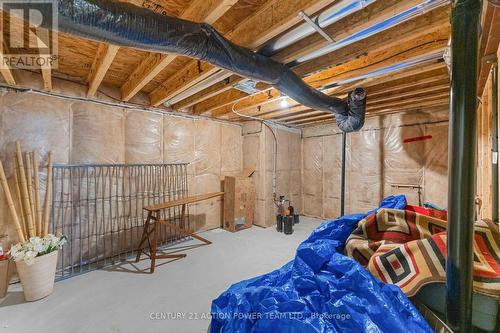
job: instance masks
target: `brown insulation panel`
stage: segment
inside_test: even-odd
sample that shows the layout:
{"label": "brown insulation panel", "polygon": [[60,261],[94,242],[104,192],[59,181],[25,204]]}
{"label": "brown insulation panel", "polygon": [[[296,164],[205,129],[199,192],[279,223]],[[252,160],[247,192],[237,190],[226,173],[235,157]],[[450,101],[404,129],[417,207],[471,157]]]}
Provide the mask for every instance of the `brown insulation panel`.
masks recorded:
{"label": "brown insulation panel", "polygon": [[[384,196],[401,193],[406,195],[410,204],[419,204],[418,190],[398,187],[393,185],[422,185],[421,202],[431,202],[445,208],[447,204],[447,139],[448,133],[447,110],[435,110],[427,112],[420,112],[368,118],[365,126],[361,131],[349,134],[347,138],[346,213],[359,213],[374,208]],[[303,134],[303,201],[305,214],[323,218],[337,218],[340,212],[341,135],[333,124],[305,128]],[[419,137],[430,134],[431,139],[405,143],[404,139]]]}

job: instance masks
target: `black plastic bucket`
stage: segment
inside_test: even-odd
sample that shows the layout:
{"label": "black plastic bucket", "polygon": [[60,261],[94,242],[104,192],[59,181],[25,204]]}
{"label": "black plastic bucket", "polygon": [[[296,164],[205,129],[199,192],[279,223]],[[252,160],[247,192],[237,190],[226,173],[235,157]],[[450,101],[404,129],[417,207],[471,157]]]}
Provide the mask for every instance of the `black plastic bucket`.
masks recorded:
{"label": "black plastic bucket", "polygon": [[283,219],[283,230],[285,234],[289,235],[293,233],[293,223],[294,219],[293,216],[285,216]]}
{"label": "black plastic bucket", "polygon": [[278,232],[282,232],[283,230],[283,216],[281,215],[277,215],[276,218],[276,229]]}

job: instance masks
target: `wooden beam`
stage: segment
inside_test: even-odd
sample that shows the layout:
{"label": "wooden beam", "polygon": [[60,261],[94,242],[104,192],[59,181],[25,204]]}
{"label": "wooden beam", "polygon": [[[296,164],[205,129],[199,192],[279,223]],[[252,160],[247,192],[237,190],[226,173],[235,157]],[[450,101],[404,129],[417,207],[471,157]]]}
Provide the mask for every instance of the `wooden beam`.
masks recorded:
{"label": "wooden beam", "polygon": [[[386,0],[375,2],[361,10],[340,20],[323,29],[336,40],[339,40],[370,27],[377,23],[404,11],[422,2],[422,0]],[[314,51],[329,45],[330,42],[318,34],[313,34],[291,45],[277,54],[274,58],[279,61],[286,63],[307,55]]]}
{"label": "wooden beam", "polygon": [[99,46],[87,79],[88,85],[87,97],[89,98],[94,96],[99,86],[104,78],[107,71],[111,65],[114,58],[120,47],[113,45],[101,43]]}
{"label": "wooden beam", "polygon": [[[377,111],[378,110],[367,111],[367,115],[373,116],[376,115],[388,114],[388,112],[392,113],[405,111],[419,109],[426,107],[431,107],[438,105],[444,105],[449,104],[448,98],[443,98],[443,96],[437,95],[424,101],[418,102],[413,102],[409,105],[404,106],[395,104],[394,106],[383,108]],[[311,117],[309,118],[300,120],[285,122],[285,124],[292,125],[301,125],[317,121],[327,120],[335,118],[332,114],[327,115]]]}
{"label": "wooden beam", "polygon": [[[339,51],[333,53],[331,56],[333,60],[329,64],[335,63],[338,64],[356,57],[361,56],[368,50],[373,50],[383,47],[390,47],[389,42],[396,43],[399,41],[404,42],[404,34],[407,34],[406,39],[431,32],[445,26],[449,26],[449,9],[445,6],[428,13],[408,22],[401,24],[397,27],[386,30],[383,34],[373,36],[346,47]],[[413,6],[420,1],[400,1],[393,0],[377,2],[370,6],[331,25],[330,29],[340,36],[346,36],[356,31],[359,31],[381,20],[380,13],[382,13],[382,18]],[[276,54],[275,59],[284,62],[295,60],[297,55],[293,55],[293,45]],[[304,39],[306,42],[303,44],[308,45],[307,40],[317,38],[317,33]],[[303,75],[308,73],[301,72],[299,67],[299,74]]]}
{"label": "wooden beam", "polygon": [[231,77],[227,78],[223,81],[217,83],[208,88],[201,91],[173,105],[173,110],[181,110],[189,107],[206,100],[216,95],[227,91],[233,88],[233,85],[239,83],[245,79],[236,75],[232,75]]}
{"label": "wooden beam", "polygon": [[[500,8],[495,6],[494,4],[489,1],[485,1],[483,5],[482,25],[481,23],[482,31],[481,38],[479,44],[479,50],[478,54],[480,58],[497,53],[500,42],[500,23]],[[482,94],[490,73],[491,64],[483,60],[479,62],[478,89],[478,95]]]}
{"label": "wooden beam", "polygon": [[[254,49],[274,37],[290,28],[302,19],[297,14],[302,10],[311,15],[338,0],[297,0],[293,1],[271,0],[241,23],[226,36],[230,41],[247,48]],[[150,93],[150,101],[152,105],[157,106],[194,85],[194,82],[199,82],[198,75],[203,75],[211,71],[212,65],[203,66],[205,71],[197,71],[199,66],[196,61],[191,61],[185,68],[180,71],[173,77],[168,79]]]}
{"label": "wooden beam", "polygon": [[[46,59],[45,60],[40,68],[44,87],[45,90],[52,91],[51,65],[47,56],[41,53],[38,55]],[[50,33],[46,29],[36,28],[30,28],[30,32],[36,41],[37,46],[39,50],[45,49],[51,47],[46,45],[40,37],[39,33]],[[41,30],[37,32],[38,29]]]}
{"label": "wooden beam", "polygon": [[[422,103],[422,105],[411,106],[407,108],[395,109],[382,113],[377,113],[367,114],[366,118],[389,115],[399,113],[404,113],[424,111],[428,112],[441,110],[450,103],[448,100],[444,100],[440,101],[434,101],[426,103]],[[298,127],[303,127],[308,126],[308,127],[324,125],[336,123],[334,119],[328,119],[324,120],[309,121],[295,126]]]}
{"label": "wooden beam", "polygon": [[[389,49],[367,54],[366,56],[358,58],[338,66],[333,67],[305,78],[305,82],[316,88],[346,79],[369,73],[375,70],[387,67],[400,62],[441,50],[446,46],[447,38],[438,38],[436,41],[436,35],[431,34],[422,38],[418,38]],[[237,107],[238,111],[256,107],[261,104],[280,97],[281,93],[277,89],[272,89],[268,91],[248,97],[238,102]],[[218,116],[232,111],[232,104],[230,104],[212,111],[213,115]],[[198,104],[195,109],[199,108]],[[196,111],[201,113],[199,109]]]}
{"label": "wooden beam", "polygon": [[0,50],[0,72],[7,84],[12,85],[16,85],[16,81],[15,80],[12,72],[10,68],[6,65],[4,65],[4,60],[3,62],[4,55],[3,50],[4,49]]}
{"label": "wooden beam", "polygon": [[[431,11],[426,17],[419,18],[418,22],[407,22],[407,24],[389,32],[383,36],[374,36],[366,41],[362,41],[346,48],[333,52],[331,56],[337,59],[336,65],[320,73],[327,73],[333,71],[338,71],[346,66],[353,63],[353,59],[359,62],[359,59],[369,59],[369,55],[378,54],[380,60],[402,51],[405,47],[409,50],[415,46],[423,43],[432,42],[437,39],[442,39],[442,41],[448,38],[450,31],[447,10]],[[194,113],[199,114],[208,113],[225,106],[225,110],[217,110],[216,115],[227,113],[234,100],[244,99],[245,97],[241,95],[234,99],[233,94],[226,93],[214,97],[194,106]],[[254,99],[269,100],[267,91],[259,95],[254,96]],[[306,82],[314,81],[322,75],[315,73],[312,79],[305,78]],[[276,98],[280,96],[279,91],[272,91],[272,98]],[[429,29],[429,22],[433,23]],[[365,50],[370,50],[368,55]],[[316,88],[318,84],[312,85]]]}
{"label": "wooden beam", "polygon": [[[369,97],[369,101],[375,100],[379,96],[390,98],[390,96],[395,96],[396,93],[400,94],[404,97],[408,96],[412,93],[418,93],[428,89],[429,93],[438,86],[441,90],[445,87],[449,89],[449,82],[448,77],[437,76],[418,81],[409,82],[403,85],[390,87],[390,85],[379,90],[373,90],[375,87],[365,87]],[[309,109],[301,105],[288,109],[278,110],[264,114],[259,114],[259,117],[266,119],[277,119],[279,120],[287,118],[291,116],[296,116],[308,111]]]}
{"label": "wooden beam", "polygon": [[[323,92],[341,98],[345,98],[345,94],[351,90],[356,86],[361,85],[366,89],[369,101],[373,98],[380,94],[385,95],[397,92],[402,93],[420,88],[426,88],[432,86],[436,86],[437,83],[449,85],[449,76],[446,68],[443,63],[416,66],[393,74],[387,74],[368,80],[350,85],[337,87]],[[282,115],[290,114],[295,114],[309,110],[309,108],[292,101],[287,108],[283,109],[278,102],[271,101],[262,105],[258,108],[254,108],[243,111],[244,115],[257,116],[267,119]],[[222,119],[227,119],[231,120],[239,118],[231,112],[230,114],[219,116]]]}
{"label": "wooden beam", "polygon": [[[122,100],[128,101],[164,69],[177,58],[177,55],[150,53],[132,73],[127,80],[121,87]],[[212,24],[232,7],[238,0],[194,0],[189,3],[187,8],[181,13],[180,18],[187,20]]]}
{"label": "wooden beam", "polygon": [[[396,100],[403,103],[405,98],[413,100],[417,97],[421,96],[424,98],[429,95],[437,93],[448,92],[449,88],[449,84],[439,85],[440,86],[427,87],[422,89],[418,89],[404,93],[398,94],[387,94],[375,99],[370,95],[372,98],[368,100],[367,108],[374,107],[384,102],[392,101]],[[329,114],[322,111],[317,111],[309,109],[303,109],[302,107],[297,108],[291,112],[282,113],[276,112],[266,115],[259,116],[265,119],[271,119],[279,121],[287,121],[303,119],[315,115],[315,116]]]}

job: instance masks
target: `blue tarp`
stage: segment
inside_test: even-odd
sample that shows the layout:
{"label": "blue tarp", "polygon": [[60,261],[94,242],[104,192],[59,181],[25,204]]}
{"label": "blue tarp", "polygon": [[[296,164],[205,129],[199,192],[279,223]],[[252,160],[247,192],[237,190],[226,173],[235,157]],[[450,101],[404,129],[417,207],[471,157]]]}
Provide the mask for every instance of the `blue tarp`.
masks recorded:
{"label": "blue tarp", "polygon": [[[211,332],[233,333],[238,332],[308,332],[405,332],[433,332],[425,320],[398,287],[380,282],[354,260],[343,255],[345,242],[359,221],[370,213],[348,215],[322,224],[298,247],[295,258],[280,268],[267,274],[232,285],[229,289],[212,302]],[[405,196],[392,196],[384,199],[380,207],[403,209],[406,205]]]}

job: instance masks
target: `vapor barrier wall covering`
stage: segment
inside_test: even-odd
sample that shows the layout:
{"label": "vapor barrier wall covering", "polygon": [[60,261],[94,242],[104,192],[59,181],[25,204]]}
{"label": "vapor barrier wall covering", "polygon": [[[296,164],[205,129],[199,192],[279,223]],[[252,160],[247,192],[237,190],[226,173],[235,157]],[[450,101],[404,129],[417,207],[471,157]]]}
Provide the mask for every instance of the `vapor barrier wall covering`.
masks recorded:
{"label": "vapor barrier wall covering", "polygon": [[[396,187],[392,185],[410,185],[421,186],[421,201],[434,203],[442,207],[447,206],[448,110],[438,110],[369,118],[363,130],[347,135],[346,213],[366,210],[374,206],[386,195],[405,193],[410,204],[419,204],[418,189]],[[305,128],[303,135],[303,187],[304,213],[311,216],[326,218],[334,218],[340,215],[340,206],[341,134],[335,126],[330,125]],[[433,136],[429,139],[404,143],[405,139],[418,138],[425,136]]]}
{"label": "vapor barrier wall covering", "polygon": [[[0,158],[4,164],[9,182],[13,181],[11,163],[16,141],[20,141],[23,151],[37,151],[42,166],[46,161],[48,151],[52,151],[54,163],[102,163],[107,164],[128,163],[190,163],[188,170],[189,195],[220,191],[220,176],[239,174],[242,169],[242,155],[243,139],[240,126],[207,120],[182,118],[100,105],[93,103],[74,101],[28,93],[4,93],[0,94]],[[198,204],[189,205],[190,227],[194,230],[204,230],[218,227],[220,223],[221,199],[215,198]],[[13,237],[15,235],[5,203],[3,191],[0,191],[0,234],[7,232]],[[45,169],[41,178],[43,197],[45,190]],[[76,223],[67,219],[64,223]]]}
{"label": "vapor barrier wall covering", "polygon": [[298,102],[313,109],[335,113],[338,126],[344,131],[349,132],[358,130],[363,126],[366,102],[365,91],[361,88],[354,89],[345,100],[329,96],[311,87],[286,66],[270,58],[232,43],[219,33],[210,25],[203,23],[196,23],[155,13],[147,9],[128,4],[99,0],[58,0],[58,30],[98,41],[103,41],[120,46],[138,48],[146,51],[176,53],[199,59],[251,79],[268,83]]}

